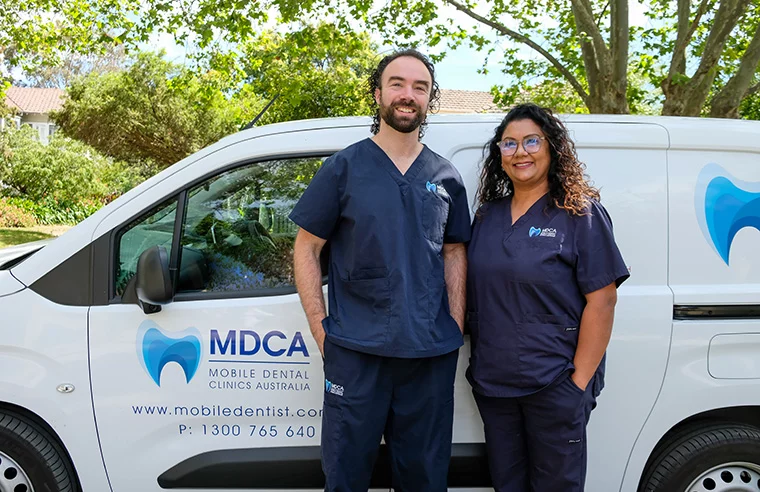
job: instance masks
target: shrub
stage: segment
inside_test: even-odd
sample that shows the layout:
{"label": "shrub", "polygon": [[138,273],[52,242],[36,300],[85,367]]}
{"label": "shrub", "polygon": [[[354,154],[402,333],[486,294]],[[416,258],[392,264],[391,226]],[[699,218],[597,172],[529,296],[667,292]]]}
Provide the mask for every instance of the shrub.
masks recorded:
{"label": "shrub", "polygon": [[46,146],[35,139],[35,132],[24,125],[20,130],[10,129],[0,133],[0,194],[10,198],[13,205],[33,215],[40,224],[74,224],[84,219],[112,200],[146,179],[146,168],[115,161],[100,154],[89,146],[66,137],[56,135]]}
{"label": "shrub", "polygon": [[90,199],[82,200],[76,203],[71,203],[59,202],[51,198],[47,197],[37,202],[28,199],[15,197],[13,198],[7,198],[6,201],[26,213],[33,216],[37,223],[45,225],[65,224],[69,224],[73,225],[85,219],[102,207],[102,203]]}
{"label": "shrub", "polygon": [[36,225],[36,221],[34,216],[25,210],[11,203],[6,199],[0,197],[0,227],[30,227]]}

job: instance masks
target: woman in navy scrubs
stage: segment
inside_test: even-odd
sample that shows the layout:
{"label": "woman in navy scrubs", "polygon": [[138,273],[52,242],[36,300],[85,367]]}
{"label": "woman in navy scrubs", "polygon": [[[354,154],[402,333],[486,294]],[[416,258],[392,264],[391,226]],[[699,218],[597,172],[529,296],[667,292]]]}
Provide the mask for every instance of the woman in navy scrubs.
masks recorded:
{"label": "woman in navy scrubs", "polygon": [[510,110],[488,143],[478,191],[479,205],[468,250],[468,322],[472,335],[472,353],[467,375],[483,420],[492,481],[496,492],[562,492],[583,491],[586,472],[586,425],[603,385],[605,352],[610,338],[616,301],[616,288],[630,275],[614,240],[610,216],[599,202],[599,192],[588,183],[565,125],[547,109],[526,103]]}

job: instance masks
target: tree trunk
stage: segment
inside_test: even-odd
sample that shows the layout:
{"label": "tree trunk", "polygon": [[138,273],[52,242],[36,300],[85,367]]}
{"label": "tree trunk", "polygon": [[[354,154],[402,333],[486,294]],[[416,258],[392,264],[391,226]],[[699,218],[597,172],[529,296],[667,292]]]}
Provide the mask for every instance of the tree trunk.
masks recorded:
{"label": "tree trunk", "polygon": [[572,0],[571,5],[576,24],[589,86],[589,95],[586,104],[591,113],[614,114],[628,114],[629,110],[626,94],[627,90],[628,37],[628,0],[611,0],[611,38],[609,48],[603,38],[594,18],[591,6],[588,0]]}

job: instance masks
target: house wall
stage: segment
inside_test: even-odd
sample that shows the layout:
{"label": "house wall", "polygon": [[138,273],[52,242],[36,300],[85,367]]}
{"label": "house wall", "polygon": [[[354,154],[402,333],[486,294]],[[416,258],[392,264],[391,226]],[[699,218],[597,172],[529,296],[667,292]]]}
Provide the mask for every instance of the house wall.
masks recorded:
{"label": "house wall", "polygon": [[56,129],[56,125],[49,119],[49,114],[31,113],[26,113],[21,115],[21,125],[28,124],[38,131],[40,141],[43,143],[48,143],[50,138],[54,133]]}
{"label": "house wall", "polygon": [[27,123],[53,123],[51,122],[48,114],[30,113],[22,114],[21,121],[22,124]]}

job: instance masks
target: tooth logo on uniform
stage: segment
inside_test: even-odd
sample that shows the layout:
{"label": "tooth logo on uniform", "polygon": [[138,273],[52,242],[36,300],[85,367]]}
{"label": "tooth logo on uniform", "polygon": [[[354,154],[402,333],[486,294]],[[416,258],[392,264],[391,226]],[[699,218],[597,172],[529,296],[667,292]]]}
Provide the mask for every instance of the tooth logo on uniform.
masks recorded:
{"label": "tooth logo on uniform", "polygon": [[325,391],[328,393],[334,394],[338,396],[343,396],[344,394],[344,390],[343,386],[335,384],[334,384],[330,381],[326,379],[325,380]]}
{"label": "tooth logo on uniform", "polygon": [[540,235],[541,233],[541,228],[531,227],[530,228],[529,233],[529,237],[536,237]]}
{"label": "tooth logo on uniform", "polygon": [[429,181],[427,181],[426,186],[427,190],[433,192],[434,194],[437,190],[437,188],[436,184],[432,183]]}
{"label": "tooth logo on uniform", "polygon": [[192,326],[183,331],[169,334],[164,333],[158,325],[151,321],[145,320],[138,329],[137,342],[138,358],[148,374],[159,387],[162,373],[165,366],[171,362],[176,362],[181,368],[188,383],[192,380],[200,364],[201,352],[201,339],[200,332]]}
{"label": "tooth logo on uniform", "polygon": [[760,231],[760,182],[753,183],[740,180],[732,176],[722,167],[714,163],[710,163],[702,169],[697,179],[695,199],[695,204],[697,216],[703,234],[708,242],[728,266],[730,250],[733,240],[738,231],[745,227],[753,227]]}

